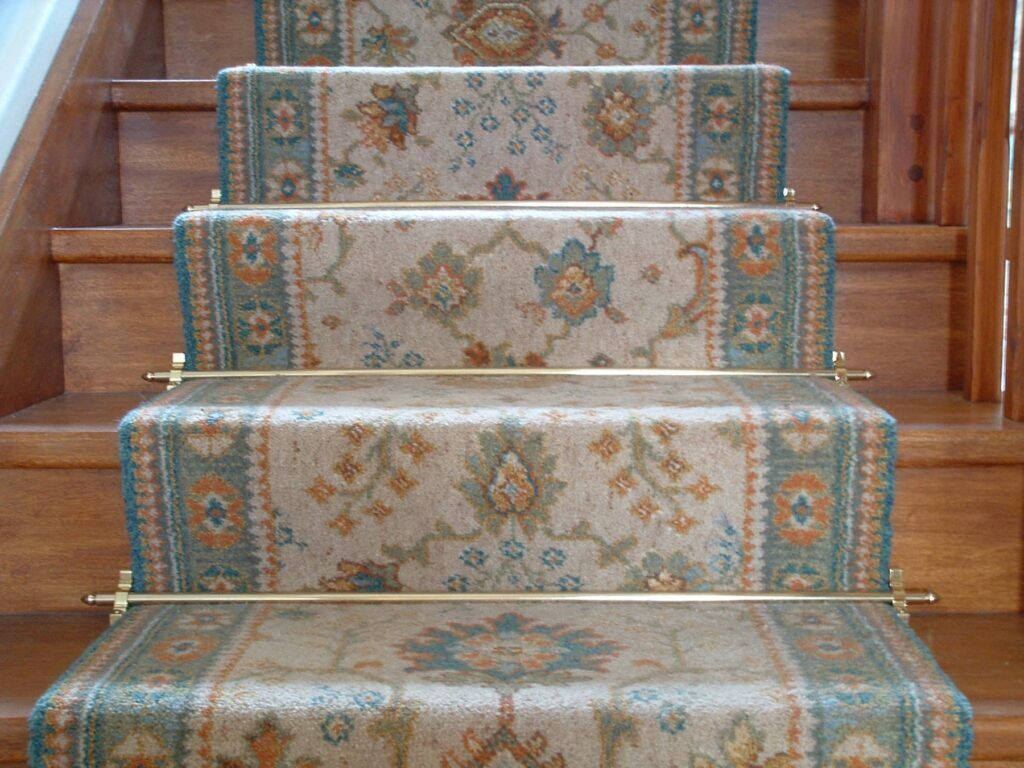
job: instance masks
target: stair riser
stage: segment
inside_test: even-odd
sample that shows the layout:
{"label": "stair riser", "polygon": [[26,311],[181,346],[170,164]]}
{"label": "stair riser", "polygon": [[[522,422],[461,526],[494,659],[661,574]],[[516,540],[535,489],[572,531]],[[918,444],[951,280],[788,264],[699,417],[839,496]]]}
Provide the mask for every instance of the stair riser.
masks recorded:
{"label": "stair riser", "polygon": [[[853,365],[871,368],[878,377],[862,386],[863,390],[882,389],[930,390],[959,387],[962,335],[959,329],[963,268],[956,264],[883,264],[841,263],[838,268],[836,307],[836,341]],[[123,391],[144,388],[139,379],[142,371],[165,367],[170,352],[183,350],[180,309],[173,270],[170,264],[61,264],[61,279],[66,389],[75,392]],[[926,325],[918,321],[923,317],[930,318]]]}
{"label": "stair riser", "polygon": [[[123,223],[166,225],[188,205],[208,202],[211,189],[219,186],[215,115],[211,112],[124,112],[119,114]],[[863,113],[856,111],[832,111],[828,112],[794,112],[790,114],[789,145],[801,147],[800,153],[790,153],[788,180],[803,201],[817,202],[839,222],[859,221],[861,205]]]}
{"label": "stair riser", "polygon": [[[1019,511],[1024,500],[1024,469],[1018,466],[940,469],[903,469],[897,470],[893,562],[906,570],[912,586],[925,586],[938,592],[943,600],[931,610],[942,612],[1017,611],[1024,608],[1022,589],[1024,554],[1024,526]],[[39,509],[32,518],[11,513],[0,517],[0,612],[74,610],[81,593],[110,587],[118,569],[130,564],[123,517],[119,473],[115,470],[28,470],[0,469],[0,487],[5,488],[5,504],[9,510]]]}
{"label": "stair riser", "polygon": [[[792,69],[798,76],[806,78],[855,78],[863,76],[862,54],[855,35],[850,35],[849,30],[859,25],[860,3],[847,0],[843,2],[822,2],[818,0],[760,0],[758,19],[758,60],[775,62]],[[255,61],[255,47],[252,35],[236,34],[239,29],[253,29],[253,3],[249,0],[223,0],[213,5],[208,0],[163,0],[167,78],[209,78],[222,68]]]}

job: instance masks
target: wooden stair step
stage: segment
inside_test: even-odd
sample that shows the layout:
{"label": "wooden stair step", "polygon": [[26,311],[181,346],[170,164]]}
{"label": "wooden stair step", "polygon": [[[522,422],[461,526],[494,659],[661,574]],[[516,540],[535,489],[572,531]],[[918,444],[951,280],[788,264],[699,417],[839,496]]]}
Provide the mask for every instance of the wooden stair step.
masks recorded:
{"label": "wooden stair step", "polygon": [[[955,614],[943,616],[916,616],[911,624],[924,639],[948,674],[967,696],[975,711],[975,742],[972,761],[1024,761],[1024,616],[1016,614]],[[28,735],[27,718],[35,701],[85,647],[101,633],[107,622],[104,614],[90,613],[0,616],[0,645],[6,652],[0,655],[0,678],[6,682],[0,694],[0,763],[24,762]]]}
{"label": "wooden stair step", "polygon": [[[148,111],[216,111],[215,81],[211,79],[168,79],[164,80],[115,80],[110,83],[110,106],[117,111],[143,112]],[[860,110],[866,107],[869,95],[869,82],[865,79],[805,79],[797,78],[791,81],[790,90],[791,109],[797,111],[821,111]]]}
{"label": "wooden stair step", "polygon": [[[216,99],[212,80],[112,80],[109,97],[118,117],[123,222],[131,224],[165,224],[187,205],[207,201],[210,188],[217,185],[218,141],[214,114]],[[788,127],[789,143],[802,149],[790,156],[789,181],[797,190],[802,200],[820,203],[839,220],[854,222],[861,220],[864,165],[864,125],[868,83],[862,79],[797,80],[792,81],[793,110]]]}
{"label": "wooden stair step", "polygon": [[[958,226],[862,224],[858,225],[838,225],[836,232],[837,259],[841,262],[961,262],[966,259],[966,228]],[[172,263],[171,227],[151,226],[105,226],[101,227],[57,228],[51,232],[51,253],[53,261],[64,264]]]}
{"label": "wooden stair step", "polygon": [[[906,569],[914,585],[937,590],[943,600],[931,610],[943,612],[1020,610],[1024,605],[1024,522],[1019,511],[1024,492],[1024,424],[1001,420],[998,405],[966,403],[954,392],[913,395],[879,393],[873,397],[901,421],[894,518],[893,562]],[[107,394],[65,394],[0,419],[0,476],[9,510],[27,506],[37,510],[33,516],[0,515],[0,589],[7,611],[65,610],[83,592],[102,586],[129,557],[123,518],[116,427],[122,415],[146,396],[138,391]]]}
{"label": "wooden stair step", "polygon": [[[1024,465],[1024,423],[1002,419],[1000,404],[967,402],[956,391],[911,394],[880,391],[871,394],[872,399],[895,416],[899,424],[899,467],[915,468],[967,466]],[[118,468],[117,425],[125,413],[153,394],[142,392],[119,392],[115,393],[68,393],[42,402],[0,419],[0,468]]]}

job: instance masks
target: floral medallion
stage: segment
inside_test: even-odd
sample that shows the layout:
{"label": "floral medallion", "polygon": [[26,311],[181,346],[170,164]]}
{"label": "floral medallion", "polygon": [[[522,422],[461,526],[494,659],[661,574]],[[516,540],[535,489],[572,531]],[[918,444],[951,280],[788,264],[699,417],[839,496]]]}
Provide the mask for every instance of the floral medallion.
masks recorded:
{"label": "floral medallion", "polygon": [[702,591],[710,588],[707,574],[701,564],[691,562],[689,558],[680,551],[667,556],[652,551],[646,553],[638,565],[630,566],[623,589],[628,591],[649,592],[667,592]]}
{"label": "floral medallion", "polygon": [[420,110],[415,99],[419,91],[419,85],[375,84],[371,86],[372,101],[359,102],[356,109],[367,118],[358,125],[363,135],[364,145],[375,149],[385,155],[391,145],[400,150],[406,150],[406,137],[417,136],[417,122]]}
{"label": "floral medallion", "polygon": [[476,305],[483,271],[476,268],[467,268],[466,257],[454,253],[447,243],[436,243],[429,254],[420,258],[417,268],[404,270],[404,296],[410,306],[443,323],[463,316]]}
{"label": "floral medallion", "polygon": [[243,502],[241,496],[233,486],[219,476],[210,474],[204,476],[191,486],[185,503],[189,511],[189,526],[194,536],[205,545],[212,548],[221,549],[231,547],[240,539],[245,522],[242,516]]}
{"label": "floral medallion", "polygon": [[[531,5],[525,2],[487,2],[469,13],[465,20],[448,31],[449,37],[466,50],[455,52],[456,58],[466,65],[475,63],[498,64],[521,64],[533,62],[542,50],[548,47],[550,33],[553,26],[558,24],[558,14],[549,19],[542,18]],[[464,1],[455,4],[459,10],[473,7],[474,3]]]}
{"label": "floral medallion", "polygon": [[614,279],[614,266],[602,265],[598,252],[590,251],[581,241],[574,238],[566,241],[560,251],[549,256],[547,265],[536,266],[533,279],[541,291],[541,303],[550,309],[554,316],[565,320],[572,326],[578,326],[587,319],[596,317],[598,310],[609,306],[611,285]]}
{"label": "floral medallion", "polygon": [[808,546],[827,534],[831,522],[833,505],[833,498],[829,486],[813,473],[801,472],[792,475],[781,484],[775,498],[776,511],[773,520],[783,538],[799,546]]}
{"label": "floral medallion", "polygon": [[654,122],[652,116],[654,106],[648,97],[648,86],[629,74],[625,76],[604,78],[602,86],[594,88],[590,100],[585,109],[586,118],[584,124],[589,131],[588,140],[604,155],[610,157],[618,154],[630,157],[635,156],[637,148],[648,145]]}
{"label": "floral medallion", "polygon": [[528,536],[533,535],[539,524],[548,521],[549,510],[565,483],[554,477],[556,458],[544,450],[542,432],[526,432],[511,424],[503,424],[496,432],[484,432],[479,438],[480,452],[467,457],[467,466],[472,479],[463,481],[459,487],[476,511],[477,520],[493,533],[498,533],[511,524],[516,525]]}
{"label": "floral medallion", "polygon": [[265,219],[244,219],[239,221],[239,227],[230,231],[228,235],[228,259],[236,276],[245,284],[255,286],[265,283],[270,277],[277,260],[276,250],[277,244],[277,237],[271,228],[265,226]]}
{"label": "floral medallion", "polygon": [[430,627],[398,646],[400,655],[412,664],[408,671],[425,672],[457,672],[462,680],[467,676],[492,682],[506,683],[549,682],[556,679],[581,679],[577,673],[603,673],[607,663],[616,657],[621,649],[619,644],[606,639],[589,628],[574,628],[564,624],[546,625],[519,614],[509,612],[472,624],[449,623],[446,627]]}

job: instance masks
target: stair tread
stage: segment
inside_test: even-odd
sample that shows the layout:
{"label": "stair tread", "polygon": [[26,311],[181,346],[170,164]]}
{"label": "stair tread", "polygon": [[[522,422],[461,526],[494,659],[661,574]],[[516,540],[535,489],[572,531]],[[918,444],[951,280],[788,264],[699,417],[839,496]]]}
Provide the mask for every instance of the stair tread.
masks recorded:
{"label": "stair tread", "polygon": [[[837,259],[841,262],[917,261],[961,261],[965,258],[966,228],[953,226],[864,224],[860,225],[838,225],[836,229]],[[67,264],[90,263],[170,263],[172,259],[171,227],[149,226],[101,226],[53,229],[51,236],[51,253],[54,261]]]}
{"label": "stair tread", "polygon": [[[873,392],[871,398],[898,418],[900,439],[898,465],[908,467],[1024,464],[1024,424],[1003,419],[1000,404],[967,402],[956,392],[899,393]],[[127,411],[152,395],[141,392],[67,393],[34,405],[0,419],[0,467],[118,468],[116,431],[119,420]]]}
{"label": "stair tread", "polygon": [[[163,80],[114,80],[110,83],[112,108],[119,111],[212,111],[216,109],[215,81],[211,79],[167,79]],[[867,105],[869,84],[866,79],[809,79],[795,78],[790,85],[790,104],[792,110],[862,110]]]}
{"label": "stair tread", "polygon": [[[933,651],[941,665],[973,704],[976,730],[974,759],[1003,760],[1024,759],[1024,614],[955,614],[914,617],[912,625]],[[6,652],[0,655],[0,678],[6,682],[0,697],[0,762],[23,760],[27,734],[26,719],[35,700],[67,666],[106,626],[105,616],[92,613],[0,615],[0,645]]]}

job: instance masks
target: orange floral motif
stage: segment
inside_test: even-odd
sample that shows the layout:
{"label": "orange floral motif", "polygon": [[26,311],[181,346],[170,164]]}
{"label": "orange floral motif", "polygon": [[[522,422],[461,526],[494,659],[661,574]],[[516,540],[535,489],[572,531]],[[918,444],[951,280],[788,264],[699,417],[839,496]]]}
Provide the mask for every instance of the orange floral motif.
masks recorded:
{"label": "orange floral motif", "polygon": [[468,347],[462,352],[473,367],[487,367],[491,362],[491,355],[489,349],[481,342],[478,341]]}
{"label": "orange floral motif", "polygon": [[681,535],[686,533],[698,522],[679,509],[669,522],[670,527],[677,533]]}
{"label": "orange floral motif", "polygon": [[363,510],[363,514],[364,514],[380,521],[390,516],[394,512],[393,508],[378,500]]}
{"label": "orange floral motif", "polygon": [[663,420],[654,423],[651,428],[655,435],[662,444],[666,445],[670,442],[672,438],[680,432],[682,428],[680,424],[670,421]]}
{"label": "orange floral motif", "polygon": [[421,434],[417,431],[412,433],[408,439],[400,446],[399,450],[408,455],[412,460],[414,464],[419,464],[424,458],[435,450],[435,446],[423,438]]}
{"label": "orange floral motif", "polygon": [[630,492],[637,487],[638,483],[634,476],[627,469],[623,469],[613,477],[608,483],[609,487],[621,496],[625,496]]}
{"label": "orange floral motif", "polygon": [[775,498],[776,511],[773,519],[781,534],[786,540],[801,546],[809,546],[827,533],[832,513],[833,499],[829,488],[817,475],[807,472],[793,474],[781,484]]}
{"label": "orange floral motif", "polygon": [[706,474],[702,474],[697,481],[685,487],[684,490],[701,502],[706,501],[711,495],[720,490],[720,487],[711,482]]}
{"label": "orange floral motif", "polygon": [[650,496],[645,496],[630,508],[631,515],[632,514],[643,522],[647,522],[661,510]]}
{"label": "orange floral motif", "polygon": [[358,524],[358,521],[345,512],[342,512],[332,520],[328,522],[328,525],[338,531],[341,536],[347,536],[353,531]]}
{"label": "orange floral motif", "polygon": [[685,459],[678,455],[675,451],[671,451],[662,461],[659,465],[663,472],[670,477],[673,481],[677,481],[683,474],[691,471],[692,467]]}
{"label": "orange floral motif", "polygon": [[374,434],[374,429],[360,422],[356,422],[345,429],[345,437],[351,445],[358,447],[368,438]]}
{"label": "orange floral motif", "polygon": [[165,640],[153,646],[151,654],[159,660],[173,664],[194,661],[205,656],[213,650],[217,645],[216,641],[212,638],[204,635],[188,635]]}
{"label": "orange floral motif", "polygon": [[338,489],[321,476],[317,476],[315,482],[305,490],[314,500],[321,504],[325,504],[329,499],[337,493]]}
{"label": "orange floral motif", "polygon": [[195,537],[207,546],[220,549],[230,547],[238,541],[245,524],[241,512],[244,505],[237,489],[219,476],[210,474],[204,476],[191,486],[185,503],[190,511],[189,523]]}
{"label": "orange floral motif", "polygon": [[589,444],[589,450],[600,457],[606,463],[622,450],[621,442],[616,438],[612,432],[606,429],[604,430],[599,438]]}
{"label": "orange floral motif", "polygon": [[781,224],[777,222],[749,221],[740,220],[731,226],[732,243],[731,256],[735,261],[740,270],[750,277],[761,277],[773,271],[781,261],[782,257],[780,238],[781,234]]}
{"label": "orange floral motif", "polygon": [[346,453],[339,462],[336,463],[334,467],[335,472],[341,476],[345,483],[349,485],[353,484],[364,471],[364,467],[355,457],[353,453]]}
{"label": "orange floral motif", "polygon": [[406,137],[417,135],[417,122],[420,110],[416,102],[419,86],[415,85],[410,86],[374,84],[370,90],[375,100],[357,103],[357,110],[367,118],[358,125],[364,136],[364,145],[376,149],[384,155],[392,145],[400,150],[406,150]]}
{"label": "orange floral motif", "polygon": [[413,488],[419,483],[403,470],[399,469],[393,476],[388,483],[391,488],[399,498],[404,498],[412,488]]}
{"label": "orange floral motif", "polygon": [[229,247],[228,258],[238,278],[246,284],[255,286],[265,283],[270,277],[277,258],[276,252],[277,238],[273,231],[266,226],[266,220],[257,218],[242,219],[229,230],[227,238]]}

